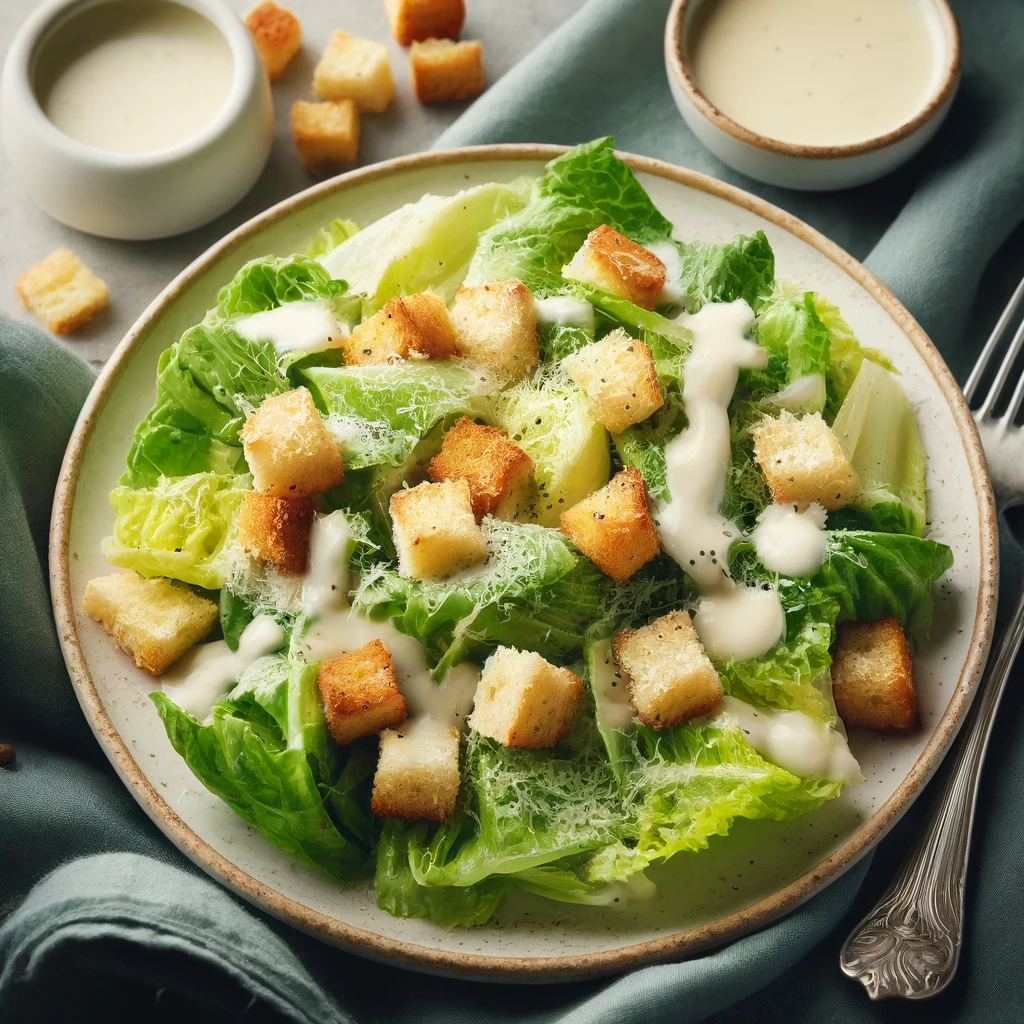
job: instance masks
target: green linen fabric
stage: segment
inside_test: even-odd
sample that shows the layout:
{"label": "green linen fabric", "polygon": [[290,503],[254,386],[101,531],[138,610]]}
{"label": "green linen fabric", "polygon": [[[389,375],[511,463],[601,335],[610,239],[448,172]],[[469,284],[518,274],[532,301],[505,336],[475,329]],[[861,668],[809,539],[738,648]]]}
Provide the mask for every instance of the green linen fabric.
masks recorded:
{"label": "green linen fabric", "polygon": [[[1024,950],[1019,925],[1024,903],[1019,867],[1024,811],[1024,701],[1012,686],[989,753],[970,873],[967,941],[959,978],[949,993],[927,1004],[869,1004],[859,986],[842,979],[835,961],[845,931],[867,910],[905,851],[924,807],[916,808],[876,853],[781,921],[718,951],[610,979],[539,987],[483,984],[418,975],[366,961],[312,940],[256,911],[200,873],[150,823],[108,765],[77,706],[61,657],[49,606],[46,551],[50,504],[66,440],[93,378],[86,365],[31,327],[0,319],[0,518],[4,536],[0,573],[0,740],[17,746],[17,768],[0,772],[0,1020],[37,1022],[112,1019],[223,1021],[535,1022],[539,1024],[615,1024],[747,1020],[999,1022],[1024,1020],[1019,964]],[[761,186],[720,165],[690,134],[673,107],[662,64],[661,37],[669,0],[594,0],[473,106],[438,145],[520,140],[571,143],[611,133],[621,148],[682,163],[745,187],[799,215],[867,262],[917,315],[961,379],[1013,275],[1024,271],[1024,231],[999,248],[1024,216],[1024,5],[1014,0],[976,0],[956,4],[965,43],[964,81],[948,122],[923,155],[881,183],[842,193],[802,194]],[[1004,581],[1019,585],[1022,566],[1008,540],[1004,545]]]}

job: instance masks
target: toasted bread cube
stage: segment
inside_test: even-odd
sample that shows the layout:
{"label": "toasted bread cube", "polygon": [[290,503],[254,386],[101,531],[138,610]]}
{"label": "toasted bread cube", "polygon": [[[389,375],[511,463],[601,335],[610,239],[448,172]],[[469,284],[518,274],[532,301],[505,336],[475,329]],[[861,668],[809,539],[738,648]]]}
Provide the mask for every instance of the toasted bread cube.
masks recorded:
{"label": "toasted bread cube", "polygon": [[473,511],[478,520],[489,514],[494,514],[502,502],[525,486],[533,472],[534,461],[501,429],[476,423],[467,417],[462,417],[445,435],[440,449],[429,464],[429,475],[433,481],[465,480],[469,487]]}
{"label": "toasted bread cube", "polygon": [[339,172],[345,165],[355,163],[358,157],[360,126],[358,110],[353,100],[343,100],[336,102],[318,102],[296,101],[291,108],[291,123],[293,138],[303,167],[312,174],[324,177]]}
{"label": "toasted bread cube", "polygon": [[451,359],[456,353],[456,336],[443,296],[436,293],[427,292],[389,299],[379,312],[357,326],[343,344],[346,365],[373,365],[394,362],[406,359]]}
{"label": "toasted bread cube", "polygon": [[569,669],[556,667],[534,652],[500,646],[486,661],[476,692],[473,711],[468,722],[474,729],[508,747],[528,749],[539,749],[554,746],[567,735],[578,710],[583,689],[583,681]]}
{"label": "toasted bread cube", "polygon": [[839,624],[837,649],[832,671],[834,697],[839,715],[846,727],[894,732],[913,731],[919,724],[919,709],[909,648],[901,623],[894,617],[874,622],[844,622]]}
{"label": "toasted bread cube", "polygon": [[311,497],[285,498],[254,491],[244,493],[237,522],[238,540],[244,550],[274,565],[282,575],[301,575],[306,569],[311,529],[317,509]]}
{"label": "toasted bread cube", "polygon": [[409,54],[410,75],[414,91],[419,102],[424,105],[470,98],[482,92],[485,86],[485,77],[482,62],[482,44],[479,40],[454,42],[449,39],[428,39],[421,42],[413,42]]}
{"label": "toasted bread cube", "polygon": [[445,39],[458,40],[465,18],[464,0],[385,0],[385,7],[390,26],[396,40],[403,46],[429,39]]}
{"label": "toasted bread cube", "polygon": [[320,667],[318,683],[328,727],[336,743],[342,745],[401,724],[407,717],[406,700],[399,689],[393,668],[390,650],[381,640],[376,639],[350,653],[324,661]]}
{"label": "toasted bread cube", "polygon": [[314,71],[313,89],[322,99],[334,101],[353,100],[360,112],[379,113],[386,109],[394,96],[395,88],[387,49],[378,42],[350,37],[345,31],[334,31],[328,45]]}
{"label": "toasted bread cube", "polygon": [[302,34],[301,23],[291,10],[278,6],[273,0],[264,0],[245,15],[244,22],[252,37],[262,63],[271,82],[279,78],[300,47]]}
{"label": "toasted bread cube", "polygon": [[163,578],[145,579],[132,571],[97,578],[88,582],[82,600],[82,609],[89,616],[102,624],[118,646],[132,656],[138,667],[153,675],[159,675],[207,634],[218,620],[218,609],[215,603]]}
{"label": "toasted bread cube", "polygon": [[709,712],[721,701],[723,690],[718,674],[708,658],[686,611],[679,610],[668,613],[643,628],[622,630],[613,641],[613,652],[628,687],[641,722],[657,730],[670,727]]}
{"label": "toasted bread cube", "polygon": [[571,261],[562,271],[564,277],[592,283],[645,309],[654,310],[665,282],[665,266],[656,255],[607,225],[602,225],[589,233],[584,244]]}
{"label": "toasted bread cube", "polygon": [[455,328],[459,354],[492,373],[502,382],[519,380],[533,372],[540,359],[533,295],[522,282],[515,279],[459,289],[450,312]]}
{"label": "toasted bread cube", "polygon": [[488,555],[486,540],[473,514],[469,485],[464,479],[432,483],[423,483],[413,488],[396,492],[390,499],[390,511],[393,522],[393,537],[399,556],[399,573],[414,579],[440,578],[485,561]]}
{"label": "toasted bread cube", "polygon": [[594,418],[611,433],[620,433],[628,427],[645,419],[664,404],[654,358],[649,346],[618,329],[597,342],[586,346],[562,361],[563,367],[587,397]]}
{"label": "toasted bread cube", "polygon": [[644,477],[635,467],[619,471],[605,486],[574,505],[560,516],[561,532],[606,575],[621,584],[660,552],[660,537],[648,509]]}
{"label": "toasted bread cube", "polygon": [[371,801],[372,811],[379,816],[400,818],[409,821],[425,818],[440,821],[450,818],[455,808],[460,783],[459,762],[459,732],[455,727],[442,728],[427,720],[398,731],[386,729],[380,733],[380,748]]}
{"label": "toasted bread cube", "polygon": [[53,332],[62,335],[69,334],[92,318],[107,305],[109,294],[106,284],[82,263],[74,253],[66,249],[58,249],[44,260],[36,264],[17,278],[16,289],[23,304]]}
{"label": "toasted bread cube", "polygon": [[248,418],[241,432],[243,448],[256,490],[279,497],[299,497],[325,491],[339,483],[343,476],[343,467],[336,443],[326,428],[309,391],[301,387],[269,398]]}
{"label": "toasted bread cube", "polygon": [[799,418],[784,410],[777,420],[768,416],[752,429],[755,457],[765,476],[775,502],[780,504],[817,502],[826,510],[840,508],[860,492],[860,482],[833,432],[818,413]]}

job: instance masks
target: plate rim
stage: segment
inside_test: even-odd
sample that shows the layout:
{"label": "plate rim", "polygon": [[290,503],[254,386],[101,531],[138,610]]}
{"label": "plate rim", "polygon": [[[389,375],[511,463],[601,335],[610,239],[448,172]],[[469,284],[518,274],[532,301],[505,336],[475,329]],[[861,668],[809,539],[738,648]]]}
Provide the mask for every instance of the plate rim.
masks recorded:
{"label": "plate rim", "polygon": [[321,182],[274,205],[231,231],[194,260],[158,295],[124,336],[95,382],[74,426],[59,474],[52,505],[49,550],[51,596],[59,640],[75,693],[91,728],[120,778],[149,817],[179,850],[211,876],[264,911],[306,933],[363,956],[432,973],[501,981],[546,982],[583,979],[695,953],[732,941],[781,917],[854,865],[896,823],[937,768],[967,713],[988,653],[994,629],[998,574],[998,528],[995,505],[982,445],[966,400],[939,352],[916,320],[884,284],[836,243],[788,212],[736,187],[696,171],[653,158],[616,151],[634,169],[719,197],[764,219],[815,248],[866,289],[912,343],[944,396],[963,445],[977,500],[979,539],[979,587],[972,635],[963,669],[945,710],[920,755],[893,794],[834,853],[795,880],[749,906],[695,928],[609,950],[552,957],[495,956],[436,949],[390,937],[346,923],[301,904],[241,870],[189,827],[150,783],[108,715],[91,676],[78,633],[70,577],[69,542],[79,472],[95,426],[113,388],[130,359],[183,290],[211,264],[275,222],[323,198],[399,173],[430,167],[492,161],[547,161],[567,151],[568,146],[524,143],[474,146],[430,151],[391,159]]}

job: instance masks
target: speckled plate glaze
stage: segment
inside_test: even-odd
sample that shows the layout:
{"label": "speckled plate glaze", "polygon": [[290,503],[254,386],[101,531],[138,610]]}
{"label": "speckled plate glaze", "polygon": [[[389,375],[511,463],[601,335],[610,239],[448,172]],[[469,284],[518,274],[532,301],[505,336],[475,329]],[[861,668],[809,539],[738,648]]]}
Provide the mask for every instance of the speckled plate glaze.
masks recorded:
{"label": "speckled plate glaze", "polygon": [[808,226],[765,202],[691,171],[639,157],[625,157],[681,235],[713,239],[764,228],[775,250],[778,270],[836,300],[860,339],[885,351],[901,369],[927,451],[931,535],[953,547],[957,564],[937,589],[933,642],[914,660],[924,723],[919,733],[901,739],[854,733],[850,740],[867,780],[796,823],[740,822],[706,854],[684,854],[650,872],[660,889],[654,901],[612,908],[576,907],[516,896],[485,927],[447,931],[425,921],[395,919],[377,908],[370,888],[344,888],[288,859],[203,788],[171,748],[147,695],[153,685],[78,608],[86,580],[110,571],[99,550],[113,519],[107,496],[120,473],[134,427],[151,405],[158,355],[211,307],[217,291],[249,258],[300,251],[319,227],[337,215],[365,224],[428,192],[450,194],[470,185],[540,173],[543,163],[563,150],[555,146],[493,146],[417,155],[360,170],[306,190],[242,226],[198,259],[154,301],[123,341],[95,385],[70,442],[55,498],[51,537],[52,595],[64,653],[82,707],[118,773],[147,813],[176,845],[212,876],[263,909],[315,936],[367,956],[441,974],[539,982],[585,977],[688,954],[734,939],[787,912],[852,865],[894,824],[933,772],[963,719],[990,645],[995,604],[997,537],[991,490],[973,421],[952,376],[921,328],[888,290],[851,257]]}

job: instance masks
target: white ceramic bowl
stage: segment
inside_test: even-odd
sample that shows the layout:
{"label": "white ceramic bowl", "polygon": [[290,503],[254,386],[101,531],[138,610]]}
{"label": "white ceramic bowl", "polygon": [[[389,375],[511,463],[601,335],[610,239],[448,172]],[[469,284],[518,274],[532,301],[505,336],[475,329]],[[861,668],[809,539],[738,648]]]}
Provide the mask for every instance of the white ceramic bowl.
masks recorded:
{"label": "white ceramic bowl", "polygon": [[273,137],[273,110],[268,79],[245,26],[220,0],[173,0],[205,17],[224,35],[233,57],[233,80],[226,102],[213,122],[189,140],[155,152],[128,154],[105,151],[81,143],[56,128],[44,114],[34,90],[35,63],[49,35],[68,17],[103,0],[53,0],[36,11],[15,36],[4,65],[0,98],[0,120],[7,155],[24,189],[45,212],[69,226],[96,235],[131,240],[167,237],[198,227],[230,208],[252,187],[266,163]]}
{"label": "white ceramic bowl", "polygon": [[719,110],[698,87],[690,69],[688,57],[689,33],[702,6],[716,0],[674,0],[665,28],[665,57],[669,82],[674,99],[689,128],[721,160],[749,177],[774,185],[812,191],[840,189],[867,183],[888,173],[917,153],[935,134],[949,110],[959,84],[961,43],[958,24],[947,0],[922,0],[937,41],[936,67],[930,94],[922,108],[909,120],[884,135],[849,145],[817,146],[794,144],[772,139],[744,127]]}

